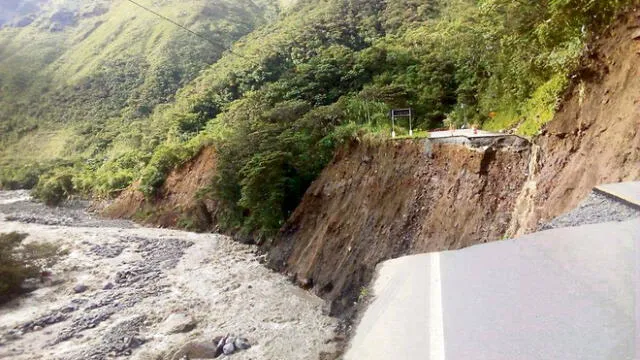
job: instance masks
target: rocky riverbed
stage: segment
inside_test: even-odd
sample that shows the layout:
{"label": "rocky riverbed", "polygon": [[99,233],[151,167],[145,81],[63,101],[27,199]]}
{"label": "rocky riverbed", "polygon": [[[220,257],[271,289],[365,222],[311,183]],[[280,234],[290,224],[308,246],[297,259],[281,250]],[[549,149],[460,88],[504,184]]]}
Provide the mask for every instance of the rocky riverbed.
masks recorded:
{"label": "rocky riverbed", "polygon": [[214,234],[197,234],[170,230],[143,228],[129,222],[97,219],[85,211],[82,202],[58,209],[50,209],[31,201],[26,192],[0,192],[0,232],[22,232],[30,235],[25,241],[46,241],[56,243],[69,252],[41,279],[36,290],[0,307],[0,359],[51,359],[68,360],[117,358],[170,360],[214,358],[247,359],[315,359],[336,351],[334,330],[338,320],[324,315],[322,300],[290,284],[284,277],[265,268],[253,247],[236,243],[227,237]]}

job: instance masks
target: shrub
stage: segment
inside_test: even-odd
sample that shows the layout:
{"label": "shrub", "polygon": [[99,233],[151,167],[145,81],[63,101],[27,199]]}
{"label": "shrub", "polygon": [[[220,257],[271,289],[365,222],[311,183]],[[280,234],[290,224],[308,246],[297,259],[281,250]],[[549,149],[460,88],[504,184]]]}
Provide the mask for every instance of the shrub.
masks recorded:
{"label": "shrub", "polygon": [[44,171],[43,167],[37,164],[29,164],[19,167],[15,167],[8,164],[0,167],[0,188],[8,190],[31,189],[37,184],[40,174]]}
{"label": "shrub", "polygon": [[69,197],[73,192],[73,179],[71,174],[62,174],[52,175],[48,177],[41,177],[33,193],[34,197],[43,201],[48,206],[57,206]]}
{"label": "shrub", "polygon": [[149,198],[155,196],[156,192],[163,184],[168,174],[175,168],[194,155],[200,149],[196,146],[191,144],[171,144],[167,143],[160,146],[156,149],[149,163],[142,172],[140,190]]}
{"label": "shrub", "polygon": [[535,90],[530,98],[517,107],[513,106],[510,108],[498,112],[496,117],[486,122],[483,126],[484,129],[495,131],[506,129],[516,129],[518,134],[528,136],[534,136],[540,130],[543,125],[552,120],[557,106],[561,98],[561,94],[567,86],[568,80],[564,75],[558,74],[542,85]]}
{"label": "shrub", "polygon": [[27,234],[13,232],[6,234],[0,234],[0,303],[7,300],[23,291],[22,285],[25,280],[31,278],[38,276],[43,270],[53,265],[64,252],[60,251],[58,247],[49,243],[42,243],[22,244],[23,240],[27,237]]}

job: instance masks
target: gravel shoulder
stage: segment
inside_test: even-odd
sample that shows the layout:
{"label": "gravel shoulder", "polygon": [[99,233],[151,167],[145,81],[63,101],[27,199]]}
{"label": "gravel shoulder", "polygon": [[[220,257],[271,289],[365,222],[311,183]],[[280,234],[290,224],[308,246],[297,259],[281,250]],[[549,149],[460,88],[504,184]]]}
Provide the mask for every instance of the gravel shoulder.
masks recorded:
{"label": "gravel shoulder", "polygon": [[246,338],[251,347],[228,356],[235,359],[317,359],[320,354],[335,352],[334,332],[338,321],[323,314],[323,300],[289,283],[286,278],[265,268],[260,262],[254,247],[237,243],[224,236],[213,234],[196,234],[171,230],[142,228],[128,222],[115,223],[93,218],[80,208],[50,210],[29,201],[21,193],[0,193],[0,232],[18,231],[28,233],[27,241],[51,241],[69,250],[69,254],[51,269],[52,275],[36,290],[0,308],[0,359],[103,359],[115,357],[137,359],[154,359],[211,358],[219,336],[233,335]]}
{"label": "gravel shoulder", "polygon": [[558,228],[569,227],[592,224],[602,223],[615,221],[620,222],[629,220],[640,217],[640,211],[600,193],[592,192],[578,207],[571,211],[558,217],[543,225],[537,230],[540,231]]}

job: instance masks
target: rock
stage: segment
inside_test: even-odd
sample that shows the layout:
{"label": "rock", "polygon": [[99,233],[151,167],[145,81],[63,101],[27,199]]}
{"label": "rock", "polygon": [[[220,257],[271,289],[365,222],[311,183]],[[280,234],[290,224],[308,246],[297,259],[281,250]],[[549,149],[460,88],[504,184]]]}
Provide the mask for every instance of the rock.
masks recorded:
{"label": "rock", "polygon": [[188,332],[192,330],[196,327],[197,323],[190,315],[186,314],[179,313],[175,313],[170,315],[161,325],[161,332],[165,334],[170,334],[183,333]]}
{"label": "rock", "polygon": [[205,341],[194,341],[188,343],[184,345],[178,350],[174,352],[170,358],[172,360],[179,360],[184,358],[193,359],[213,359],[219,357],[223,351],[218,352],[217,346],[213,342]]}
{"label": "rock", "polygon": [[225,346],[227,337],[219,337],[219,340],[218,338],[214,339],[214,343],[216,343],[216,339],[218,339],[217,342],[216,350],[218,355],[222,354],[223,352],[223,347]]}
{"label": "rock", "polygon": [[60,312],[67,314],[70,313],[77,311],[78,307],[75,305],[71,304],[66,306],[65,306],[60,309]]}
{"label": "rock", "polygon": [[109,282],[108,282],[103,285],[103,290],[108,290],[113,289],[114,285],[113,283]]}
{"label": "rock", "polygon": [[303,278],[298,280],[298,286],[302,287],[302,288],[307,290],[312,288],[313,286],[313,279],[309,278]]}
{"label": "rock", "polygon": [[235,351],[235,345],[232,343],[228,343],[224,345],[223,349],[223,353],[226,355],[230,355],[234,353]]}
{"label": "rock", "polygon": [[11,331],[5,335],[4,338],[5,341],[10,341],[17,340],[21,338],[23,334],[22,332],[12,331]]}
{"label": "rock", "polygon": [[235,339],[234,344],[235,348],[241,350],[245,350],[250,348],[251,346],[246,338],[240,338],[240,337]]}
{"label": "rock", "polygon": [[43,327],[39,326],[34,326],[33,329],[33,331],[39,331],[43,329]]}
{"label": "rock", "polygon": [[[215,338],[214,336],[213,343],[216,344],[220,344],[221,340],[225,339],[224,338],[224,336],[216,336]],[[223,343],[224,345],[224,342]]]}
{"label": "rock", "polygon": [[143,339],[133,336],[135,337],[126,338],[122,341],[127,349],[134,349],[139,347],[144,344],[145,341]]}
{"label": "rock", "polygon": [[87,286],[81,283],[75,285],[73,289],[74,292],[77,293],[81,293],[85,292],[88,288]]}

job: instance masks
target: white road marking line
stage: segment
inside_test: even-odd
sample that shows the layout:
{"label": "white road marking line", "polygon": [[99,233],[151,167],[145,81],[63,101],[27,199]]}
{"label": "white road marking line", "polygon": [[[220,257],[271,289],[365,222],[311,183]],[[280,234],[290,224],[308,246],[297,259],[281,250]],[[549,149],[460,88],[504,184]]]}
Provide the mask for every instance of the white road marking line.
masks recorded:
{"label": "white road marking line", "polygon": [[442,289],[440,265],[440,253],[431,253],[430,286],[429,332],[430,338],[430,360],[445,360],[444,332],[442,298]]}

